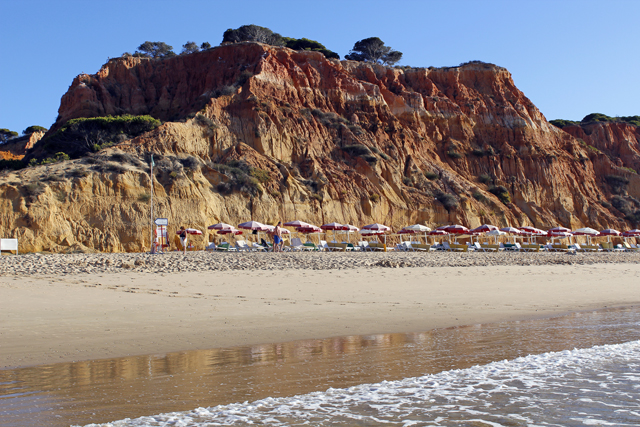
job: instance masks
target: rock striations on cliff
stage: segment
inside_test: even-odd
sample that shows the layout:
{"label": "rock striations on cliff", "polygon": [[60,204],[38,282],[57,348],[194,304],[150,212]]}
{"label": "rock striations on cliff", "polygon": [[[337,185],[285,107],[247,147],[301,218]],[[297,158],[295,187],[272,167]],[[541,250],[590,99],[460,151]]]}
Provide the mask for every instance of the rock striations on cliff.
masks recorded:
{"label": "rock striations on cliff", "polygon": [[[186,225],[201,229],[221,221],[235,224],[252,219],[265,222],[295,218],[319,224],[333,221],[358,224],[380,222],[396,227],[420,222],[433,226],[447,223],[552,226],[626,227],[623,214],[608,202],[614,194],[604,177],[616,174],[634,183],[638,176],[626,167],[637,163],[638,141],[617,139],[605,147],[583,135],[578,138],[552,125],[515,85],[507,69],[478,61],[449,68],[392,68],[360,62],[329,60],[318,52],[301,52],[254,43],[242,43],[162,60],[131,57],[111,60],[95,75],[78,75],[62,99],[58,119],[41,143],[40,150],[46,152],[46,140],[71,119],[123,114],[149,115],[164,122],[154,130],[82,158],[5,173],[0,184],[0,236],[18,236],[25,250],[148,251],[150,234],[148,154],[153,152],[157,163],[154,184],[155,216],[168,218],[172,226]],[[623,164],[617,164],[609,152],[619,152]]]}

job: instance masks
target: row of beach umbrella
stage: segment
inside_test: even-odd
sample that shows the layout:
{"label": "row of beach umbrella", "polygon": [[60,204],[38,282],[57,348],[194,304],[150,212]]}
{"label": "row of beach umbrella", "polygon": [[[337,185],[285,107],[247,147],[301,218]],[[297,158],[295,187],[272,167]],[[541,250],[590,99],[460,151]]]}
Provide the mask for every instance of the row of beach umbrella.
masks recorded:
{"label": "row of beach umbrella", "polygon": [[[613,229],[597,230],[587,227],[573,231],[564,227],[556,227],[546,231],[532,226],[498,228],[496,225],[485,224],[473,229],[460,225],[447,225],[439,227],[434,230],[422,224],[415,224],[401,229],[397,234],[421,234],[434,236],[457,235],[475,236],[484,235],[497,237],[507,235],[528,237],[532,238],[539,237],[564,238],[574,236],[586,236],[587,238],[603,236],[630,237],[640,237],[640,229],[634,229],[623,232]],[[391,231],[391,227],[377,223],[366,225],[361,229],[349,224],[331,223],[325,224],[319,227],[303,221],[297,220],[284,223],[284,226],[295,228],[297,232],[305,234],[318,233],[329,231],[342,232],[346,234],[358,232],[363,236],[382,235]],[[238,225],[237,228],[229,224],[221,223],[209,226],[208,229],[217,231],[218,234],[228,234],[237,235],[242,234],[242,230],[272,233],[276,226],[266,225],[256,221],[250,221]],[[187,233],[196,235],[203,234],[200,230],[188,227]],[[282,228],[282,234],[290,234],[289,230]]]}

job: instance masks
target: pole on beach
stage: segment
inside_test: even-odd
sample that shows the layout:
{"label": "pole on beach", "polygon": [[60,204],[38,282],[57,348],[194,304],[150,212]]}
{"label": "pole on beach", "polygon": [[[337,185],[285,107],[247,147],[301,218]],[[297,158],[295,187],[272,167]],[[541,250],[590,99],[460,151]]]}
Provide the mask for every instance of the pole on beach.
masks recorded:
{"label": "pole on beach", "polygon": [[153,195],[154,191],[153,178],[154,177],[153,172],[154,161],[153,160],[153,153],[151,153],[150,158],[150,214],[151,234],[150,232],[151,244],[151,253],[153,254],[155,253],[154,240],[154,229],[153,208]]}

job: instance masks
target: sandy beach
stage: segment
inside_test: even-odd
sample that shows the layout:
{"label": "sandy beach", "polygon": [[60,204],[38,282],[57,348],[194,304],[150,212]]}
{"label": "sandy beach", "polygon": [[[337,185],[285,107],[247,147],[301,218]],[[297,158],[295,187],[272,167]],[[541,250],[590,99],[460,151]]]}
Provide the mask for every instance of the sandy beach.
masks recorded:
{"label": "sandy beach", "polygon": [[463,325],[532,318],[609,307],[630,306],[640,304],[638,254],[519,254],[385,253],[349,254],[327,253],[246,254],[174,253],[160,255],[134,254],[94,254],[1,256],[0,263],[0,368],[137,355],[360,334],[421,331]]}

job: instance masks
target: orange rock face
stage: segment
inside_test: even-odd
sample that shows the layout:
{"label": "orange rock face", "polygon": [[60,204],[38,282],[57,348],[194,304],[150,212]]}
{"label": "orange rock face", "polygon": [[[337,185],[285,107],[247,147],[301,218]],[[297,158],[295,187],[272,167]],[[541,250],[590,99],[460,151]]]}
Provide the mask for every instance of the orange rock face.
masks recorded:
{"label": "orange rock face", "polygon": [[0,159],[5,160],[19,160],[23,158],[28,150],[32,148],[43,136],[45,132],[35,132],[28,135],[16,138],[15,138],[4,144],[0,145]]}
{"label": "orange rock face", "polygon": [[[167,156],[194,156],[208,163],[181,184],[158,189],[172,206],[172,221],[202,224],[248,220],[299,219],[320,223],[335,221],[359,224],[377,221],[397,227],[418,222],[430,225],[461,223],[471,227],[483,224],[582,227],[626,227],[620,212],[604,207],[611,194],[602,177],[608,173],[633,174],[616,165],[607,151],[617,152],[624,165],[637,165],[637,139],[626,148],[619,142],[597,142],[579,135],[588,144],[549,124],[537,108],[516,88],[508,70],[482,62],[440,69],[397,69],[357,62],[328,60],[318,52],[300,52],[253,43],[243,43],[163,60],[136,58],[111,60],[96,75],[78,75],[62,99],[55,129],[71,118],[124,114],[148,114],[166,122],[157,129],[120,145],[121,150],[141,155],[150,151]],[[240,160],[263,172],[259,194],[222,194],[215,187],[228,178],[214,165]],[[608,130],[606,134],[619,141],[630,136],[631,129]],[[144,249],[144,238],[136,244],[134,234],[125,250]],[[195,200],[194,193],[201,194],[204,200]],[[116,244],[108,250],[124,250]]]}

